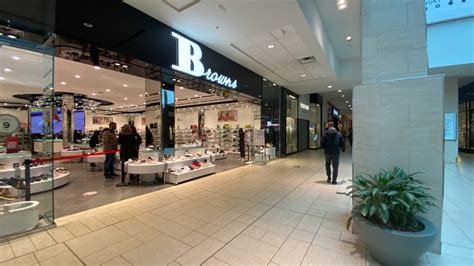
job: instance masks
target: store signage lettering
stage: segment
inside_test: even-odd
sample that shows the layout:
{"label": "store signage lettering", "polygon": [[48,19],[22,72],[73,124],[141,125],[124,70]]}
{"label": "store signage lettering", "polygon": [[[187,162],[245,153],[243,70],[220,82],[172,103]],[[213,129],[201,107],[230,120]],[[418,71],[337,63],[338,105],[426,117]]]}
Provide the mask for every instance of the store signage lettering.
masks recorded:
{"label": "store signage lettering", "polygon": [[213,72],[211,68],[206,69],[201,60],[203,55],[202,51],[199,45],[176,33],[172,31],[171,35],[178,40],[178,65],[172,65],[172,69],[180,71],[196,77],[204,77],[208,80],[233,89],[237,88],[237,80],[233,80],[225,75],[220,74],[216,72]]}

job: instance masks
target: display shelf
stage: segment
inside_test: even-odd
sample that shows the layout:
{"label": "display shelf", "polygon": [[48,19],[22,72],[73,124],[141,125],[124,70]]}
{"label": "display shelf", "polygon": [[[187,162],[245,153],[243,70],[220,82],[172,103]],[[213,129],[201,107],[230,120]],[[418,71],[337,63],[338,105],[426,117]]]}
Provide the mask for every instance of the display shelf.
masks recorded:
{"label": "display shelf", "polygon": [[17,163],[20,165],[21,165],[25,162],[24,161],[32,158],[31,153],[27,152],[17,152],[19,153],[7,154],[0,154],[0,164],[7,166],[9,168],[13,167],[14,164]]}
{"label": "display shelf", "polygon": [[167,169],[170,168],[181,165],[184,166],[195,161],[199,161],[206,160],[210,161],[210,155],[204,155],[200,157],[187,157],[177,160],[172,160],[174,161],[167,160],[163,162],[167,164]]}
{"label": "display shelf", "polygon": [[[31,176],[35,176],[43,174],[46,172],[51,172],[52,170],[52,165],[50,164],[45,164],[47,165],[42,165],[34,166],[30,168],[30,174]],[[0,170],[0,178],[7,178],[14,177],[15,172],[15,168],[6,168],[8,169],[4,169]],[[20,176],[21,178],[25,178],[25,167],[21,165],[20,170]]]}
{"label": "display shelf", "polygon": [[[79,156],[84,154],[84,150],[62,150],[61,153],[61,157],[74,156]],[[62,160],[63,163],[68,162],[79,162],[83,159],[79,158],[78,159],[74,159]]]}
{"label": "display shelf", "polygon": [[211,165],[209,166],[203,167],[198,169],[192,170],[186,172],[178,173],[173,173],[165,172],[164,175],[165,181],[169,183],[176,184],[186,181],[201,177],[207,175],[212,174],[216,172],[215,167],[215,165]]}
{"label": "display shelf", "polygon": [[52,182],[53,179],[49,178],[46,180],[39,181],[31,183],[30,186],[31,190],[31,194],[34,194],[43,192],[51,190],[54,184],[54,189],[61,187],[69,183],[70,181],[70,172],[66,171],[66,172],[60,174],[55,172],[54,176],[54,182]]}
{"label": "display shelf", "polygon": [[166,171],[167,164],[162,162],[156,162],[152,163],[126,163],[125,166],[125,172],[128,174],[155,174],[160,173]]}

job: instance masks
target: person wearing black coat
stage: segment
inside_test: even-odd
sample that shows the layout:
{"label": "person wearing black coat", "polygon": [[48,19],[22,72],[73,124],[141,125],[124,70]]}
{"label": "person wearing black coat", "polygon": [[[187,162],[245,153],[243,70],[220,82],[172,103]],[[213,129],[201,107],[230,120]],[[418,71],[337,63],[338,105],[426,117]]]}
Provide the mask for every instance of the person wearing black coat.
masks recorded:
{"label": "person wearing black coat", "polygon": [[118,139],[118,143],[120,146],[120,156],[122,172],[122,182],[116,185],[119,187],[122,186],[126,186],[125,179],[124,163],[130,159],[136,159],[138,156],[138,149],[137,138],[133,133],[132,129],[130,125],[126,124],[121,129]]}
{"label": "person wearing black coat", "polygon": [[134,158],[138,158],[139,156],[139,147],[142,143],[142,139],[140,135],[138,133],[135,126],[130,126],[132,131],[132,134],[135,140],[136,149],[134,151],[135,153],[131,156]]}
{"label": "person wearing black coat", "polygon": [[100,131],[96,130],[95,130],[92,135],[89,141],[89,145],[91,149],[95,149],[96,148],[100,141],[99,139],[100,135]]}
{"label": "person wearing black coat", "polygon": [[240,156],[240,160],[243,161],[245,160],[245,134],[242,128],[240,128],[239,131],[239,146]]}
{"label": "person wearing black coat", "polygon": [[[341,149],[345,153],[345,143],[344,138],[340,132],[336,130],[331,121],[328,125],[328,128],[325,133],[322,140],[322,147],[324,150],[326,163],[325,164],[327,176],[327,183],[331,182],[332,184],[337,184],[338,170],[340,153]],[[333,168],[332,178],[332,183],[331,181],[331,163]]]}
{"label": "person wearing black coat", "polygon": [[153,145],[154,140],[153,142],[153,140],[154,138],[152,133],[148,126],[146,126],[145,131],[146,143],[146,147],[148,147],[152,145]]}

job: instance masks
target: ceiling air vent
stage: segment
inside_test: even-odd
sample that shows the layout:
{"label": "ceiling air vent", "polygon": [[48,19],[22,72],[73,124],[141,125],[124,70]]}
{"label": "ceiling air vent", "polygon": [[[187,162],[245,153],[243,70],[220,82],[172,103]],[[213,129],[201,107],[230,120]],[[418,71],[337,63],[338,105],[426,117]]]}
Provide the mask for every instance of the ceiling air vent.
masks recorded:
{"label": "ceiling air vent", "polygon": [[313,56],[308,56],[310,57],[306,57],[298,59],[296,60],[301,64],[307,64],[316,62],[318,60]]}
{"label": "ceiling air vent", "polygon": [[174,9],[178,12],[181,12],[187,9],[201,1],[202,0],[162,0],[163,2],[169,6]]}

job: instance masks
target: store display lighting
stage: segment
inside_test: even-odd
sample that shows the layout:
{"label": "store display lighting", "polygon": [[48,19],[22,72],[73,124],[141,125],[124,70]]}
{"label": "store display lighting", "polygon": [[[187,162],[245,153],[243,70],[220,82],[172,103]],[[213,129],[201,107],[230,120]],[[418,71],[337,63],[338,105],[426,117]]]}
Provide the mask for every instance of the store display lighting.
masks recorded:
{"label": "store display lighting", "polygon": [[4,68],[4,71],[7,72],[11,72],[13,71],[9,68]]}
{"label": "store display lighting", "polygon": [[111,90],[110,89],[106,89],[106,92],[110,92]]}
{"label": "store display lighting", "polygon": [[123,84],[123,87],[128,87],[128,85],[127,84]]}
{"label": "store display lighting", "polygon": [[336,92],[340,92],[339,93],[343,91],[340,89]]}
{"label": "store display lighting", "polygon": [[334,86],[331,85],[329,85],[328,88],[330,89]]}
{"label": "store display lighting", "polygon": [[306,74],[302,74],[301,77],[306,77]]}
{"label": "store display lighting", "polygon": [[347,7],[347,0],[337,0],[337,8],[340,10],[346,9]]}
{"label": "store display lighting", "polygon": [[352,36],[347,36],[346,39],[346,41],[351,41],[352,40]]}
{"label": "store display lighting", "polygon": [[94,66],[94,69],[98,70],[102,69],[98,66]]}
{"label": "store display lighting", "polygon": [[17,39],[18,37],[12,34],[7,34],[6,36],[9,38],[13,39]]}
{"label": "store display lighting", "polygon": [[79,75],[75,75],[75,79],[76,78],[78,79],[82,77]]}
{"label": "store display lighting", "polygon": [[350,101],[346,101],[347,105],[349,102]]}
{"label": "store display lighting", "polygon": [[122,65],[118,62],[115,62],[114,64],[115,66],[119,66]]}
{"label": "store display lighting", "polygon": [[142,93],[141,95],[140,93],[139,97],[143,97]]}
{"label": "store display lighting", "polygon": [[92,23],[88,22],[84,22],[82,23],[84,27],[89,28],[93,28],[94,26]]}
{"label": "store display lighting", "polygon": [[276,45],[270,44],[267,46],[269,49],[273,49],[275,46]]}
{"label": "store display lighting", "polygon": [[124,97],[124,100],[128,100],[128,98],[126,97]]}
{"label": "store display lighting", "polygon": [[67,83],[63,81],[59,83],[62,85],[66,85]]}
{"label": "store display lighting", "polygon": [[92,93],[92,96],[96,96],[96,93]]}
{"label": "store display lighting", "polygon": [[343,98],[346,96],[344,94],[340,96]]}
{"label": "store display lighting", "polygon": [[347,106],[350,107],[352,109],[351,107],[353,106],[349,105]]}
{"label": "store display lighting", "polygon": [[20,60],[20,57],[16,56],[12,56],[12,59],[15,60]]}

